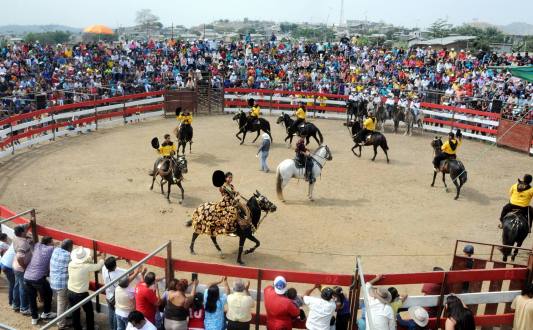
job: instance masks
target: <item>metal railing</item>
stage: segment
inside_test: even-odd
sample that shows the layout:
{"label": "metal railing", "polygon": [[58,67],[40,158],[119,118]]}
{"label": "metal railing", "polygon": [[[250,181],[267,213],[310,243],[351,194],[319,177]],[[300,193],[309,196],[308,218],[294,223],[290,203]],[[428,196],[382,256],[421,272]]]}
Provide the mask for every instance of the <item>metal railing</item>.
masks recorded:
{"label": "metal railing", "polygon": [[65,318],[73,312],[80,308],[85,304],[103,292],[108,288],[112,286],[118,282],[123,278],[128,275],[135,270],[140,267],[147,261],[154,256],[163,250],[169,247],[172,241],[169,241],[160,246],[127,270],[121,275],[105,285],[95,291],[90,295],[75,305],[70,308],[62,314],[58,316],[42,327],[40,329],[42,330],[49,329],[57,323]]}
{"label": "metal railing", "polygon": [[27,214],[30,214],[30,224],[32,232],[32,238],[35,244],[38,240],[37,232],[36,217],[36,210],[34,209],[30,209],[23,212],[19,213],[7,218],[3,219],[0,220],[0,233],[1,231],[1,225],[8,222],[12,221]]}

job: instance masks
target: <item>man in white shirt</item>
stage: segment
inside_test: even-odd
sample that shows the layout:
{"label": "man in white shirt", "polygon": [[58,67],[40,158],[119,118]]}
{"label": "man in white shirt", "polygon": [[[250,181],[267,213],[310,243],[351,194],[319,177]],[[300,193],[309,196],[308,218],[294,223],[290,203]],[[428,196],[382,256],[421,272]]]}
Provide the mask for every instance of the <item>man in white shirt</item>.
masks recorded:
{"label": "man in white shirt", "polygon": [[329,330],[330,328],[332,318],[336,310],[336,304],[333,298],[333,290],[330,288],[326,288],[321,291],[321,298],[310,296],[313,291],[320,288],[320,285],[316,285],[304,293],[303,302],[309,307],[309,314],[306,321],[306,328],[309,330]]}
{"label": "man in white shirt", "polygon": [[366,328],[370,329],[369,323],[368,310],[370,310],[373,325],[372,330],[396,330],[396,325],[395,316],[390,303],[392,299],[390,292],[386,289],[373,287],[372,284],[380,280],[383,276],[379,275],[370,283],[366,283],[366,287],[369,294],[369,303],[368,301],[366,320]]}

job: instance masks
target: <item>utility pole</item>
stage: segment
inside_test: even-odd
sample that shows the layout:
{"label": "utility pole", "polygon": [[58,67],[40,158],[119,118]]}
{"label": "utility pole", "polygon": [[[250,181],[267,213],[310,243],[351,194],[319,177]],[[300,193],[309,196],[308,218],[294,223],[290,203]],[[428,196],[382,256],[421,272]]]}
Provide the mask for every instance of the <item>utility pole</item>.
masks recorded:
{"label": "utility pole", "polygon": [[344,20],[344,0],[341,0],[340,12],[339,23],[339,27],[340,29],[342,25]]}
{"label": "utility pole", "polygon": [[174,37],[174,28],[173,23],[172,21],[171,30],[171,38],[173,41]]}

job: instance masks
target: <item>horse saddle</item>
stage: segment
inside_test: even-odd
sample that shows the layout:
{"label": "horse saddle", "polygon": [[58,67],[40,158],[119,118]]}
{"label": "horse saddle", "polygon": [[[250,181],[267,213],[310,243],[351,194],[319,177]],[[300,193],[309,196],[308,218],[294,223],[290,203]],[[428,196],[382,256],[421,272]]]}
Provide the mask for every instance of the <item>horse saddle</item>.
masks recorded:
{"label": "horse saddle", "polygon": [[252,225],[251,214],[251,213],[247,205],[241,204],[243,203],[238,202],[237,205],[237,209],[238,217],[237,221],[240,228],[244,230],[248,228]]}
{"label": "horse saddle", "polygon": [[299,130],[300,129],[303,129],[306,125],[305,121],[304,123],[303,121],[302,123],[298,125]]}
{"label": "horse saddle", "polygon": [[453,158],[446,159],[442,161],[441,160],[440,167],[440,171],[443,172],[448,172],[449,168],[449,162],[450,160],[454,160],[457,158],[455,157],[451,157]]}
{"label": "horse saddle", "polygon": [[168,171],[170,162],[170,159],[167,159],[165,158],[160,160],[157,166],[157,169],[165,172]]}
{"label": "horse saddle", "polygon": [[295,157],[293,160],[295,164],[296,168],[301,169],[301,168],[305,168],[306,163],[305,159],[300,159],[299,157]]}

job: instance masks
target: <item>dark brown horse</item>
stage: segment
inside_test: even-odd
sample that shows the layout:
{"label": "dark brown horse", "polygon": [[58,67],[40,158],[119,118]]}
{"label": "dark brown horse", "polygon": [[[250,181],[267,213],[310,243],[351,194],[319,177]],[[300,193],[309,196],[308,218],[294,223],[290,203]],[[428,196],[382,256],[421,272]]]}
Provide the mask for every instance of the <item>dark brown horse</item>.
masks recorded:
{"label": "dark brown horse", "polygon": [[[377,148],[380,147],[386,155],[387,163],[389,163],[388,150],[389,148],[386,139],[384,135],[378,132],[373,132],[370,137],[363,141],[359,134],[362,130],[361,122],[356,121],[351,123],[352,127],[351,133],[355,144],[351,149],[355,156],[361,157],[362,146],[373,146],[374,154],[372,161],[374,161],[377,155]],[[355,148],[359,148],[359,153],[356,153]]]}
{"label": "dark brown horse", "polygon": [[[444,184],[446,192],[448,192],[448,188],[445,179],[445,174],[450,174],[452,181],[456,187],[456,195],[454,199],[457,200],[460,194],[461,188],[467,181],[467,172],[462,162],[455,159],[448,159],[443,161],[439,165],[439,170],[442,174],[442,180]],[[441,148],[443,143],[440,137],[436,137],[431,143],[435,156],[442,153]],[[437,172],[434,172],[431,187],[433,187],[435,183]]]}
{"label": "dark brown horse", "polygon": [[164,190],[163,187],[164,183],[167,183],[167,199],[170,204],[170,199],[171,185],[176,184],[180,188],[181,192],[181,200],[179,200],[179,204],[183,203],[184,195],[184,190],[182,186],[183,174],[188,173],[187,165],[187,161],[185,156],[178,156],[177,158],[173,157],[169,157],[168,159],[161,158],[155,161],[153,170],[150,174],[153,179],[149,190],[153,190],[154,183],[158,175],[161,179],[160,184],[161,189],[161,193],[164,194]]}
{"label": "dark brown horse", "polygon": [[[503,261],[507,261],[508,256],[511,255],[512,249],[511,247],[516,245],[518,248],[522,246],[523,241],[527,238],[529,231],[529,227],[528,220],[519,212],[513,211],[504,216],[503,221],[502,244],[510,247],[501,247],[501,251],[503,255]],[[516,256],[518,253],[518,249],[514,249],[514,252],[512,253],[511,260],[514,261]]]}

